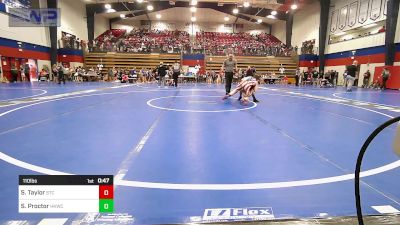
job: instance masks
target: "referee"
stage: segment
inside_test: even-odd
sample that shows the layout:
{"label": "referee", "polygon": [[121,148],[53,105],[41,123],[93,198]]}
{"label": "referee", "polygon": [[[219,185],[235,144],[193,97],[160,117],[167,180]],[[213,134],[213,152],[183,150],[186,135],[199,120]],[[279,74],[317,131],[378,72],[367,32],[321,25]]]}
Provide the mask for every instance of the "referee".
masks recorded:
{"label": "referee", "polygon": [[226,94],[228,95],[230,92],[233,79],[234,72],[237,71],[237,64],[236,60],[233,59],[233,54],[229,54],[227,59],[224,61],[223,66],[222,66],[225,72],[225,84]]}

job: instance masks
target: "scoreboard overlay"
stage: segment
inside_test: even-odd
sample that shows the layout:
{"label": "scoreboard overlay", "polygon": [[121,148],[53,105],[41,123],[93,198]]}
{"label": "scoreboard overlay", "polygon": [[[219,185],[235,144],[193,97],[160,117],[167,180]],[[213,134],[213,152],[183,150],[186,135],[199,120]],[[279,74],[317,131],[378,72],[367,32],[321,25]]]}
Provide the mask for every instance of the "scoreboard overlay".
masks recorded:
{"label": "scoreboard overlay", "polygon": [[113,213],[114,209],[114,196],[113,175],[20,175],[18,191],[19,195],[19,212],[22,213],[106,213]]}

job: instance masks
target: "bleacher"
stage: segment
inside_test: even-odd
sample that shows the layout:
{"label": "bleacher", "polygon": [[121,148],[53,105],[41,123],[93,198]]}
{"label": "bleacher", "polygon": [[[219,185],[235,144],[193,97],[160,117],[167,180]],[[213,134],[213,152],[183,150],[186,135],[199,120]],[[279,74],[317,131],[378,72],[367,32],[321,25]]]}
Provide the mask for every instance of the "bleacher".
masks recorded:
{"label": "bleacher", "polygon": [[112,37],[116,38],[117,39],[119,38],[126,33],[126,30],[124,29],[110,29],[112,30],[108,30],[104,32],[95,39],[98,43],[104,42],[104,37],[112,35]]}
{"label": "bleacher", "polygon": [[264,33],[254,35],[247,33],[230,33],[208,32],[196,32],[196,47],[201,49],[205,49],[207,54],[220,55],[225,55],[227,51],[231,51],[236,55],[261,55],[277,55],[281,56],[286,55],[289,51],[282,42],[272,35]]}
{"label": "bleacher", "polygon": [[184,52],[191,52],[216,55],[224,55],[228,52],[232,52],[236,55],[247,55],[252,56],[256,55],[263,56],[271,55],[278,56],[284,56],[289,55],[290,51],[282,42],[272,35],[264,33],[257,34],[255,35],[243,32],[237,33],[205,32],[197,32],[193,41],[191,43],[188,32],[182,31],[169,31],[138,29],[134,29],[128,33],[124,30],[118,29],[114,29],[105,32],[96,38],[96,43],[94,51],[101,52],[113,51],[114,52],[127,52],[160,53],[173,52],[177,53]]}
{"label": "bleacher", "polygon": [[85,55],[85,64],[87,68],[93,67],[96,68],[98,64],[102,63],[103,67],[103,71],[107,71],[108,69],[113,67],[120,68],[129,68],[136,67],[136,69],[147,68],[154,68],[158,66],[161,61],[167,64],[173,64],[176,60],[180,60],[180,54],[144,54],[122,53],[89,53]]}
{"label": "bleacher", "polygon": [[[86,67],[95,67],[102,62],[104,71],[115,66],[117,68],[136,67],[137,69],[146,68],[154,68],[158,66],[161,61],[167,64],[172,64],[176,60],[181,60],[181,54],[143,53],[123,53],[119,52],[97,53],[92,52],[85,55],[85,59]],[[232,45],[236,46],[235,50],[241,50],[244,46],[257,49],[261,46],[282,46],[282,43],[274,36],[267,34],[251,35],[247,33],[236,33],[198,32],[196,35],[196,45],[200,44],[205,48],[214,48],[215,45],[222,46],[227,46]],[[235,56],[238,62],[238,68],[245,69],[249,66],[255,66],[258,73],[261,74],[272,72],[279,74],[279,69],[281,66],[285,68],[285,75],[294,76],[298,64],[289,56],[265,56],[265,54],[262,56],[238,54],[235,51]],[[163,43],[171,44],[171,41],[179,37],[180,43],[187,43],[189,38],[187,32],[173,31],[141,31],[140,33],[133,31],[127,34],[121,30],[111,30],[96,38],[100,41],[111,32],[113,37],[119,37],[124,38],[126,42],[138,46],[142,43],[154,45],[152,48]],[[206,71],[210,70],[219,71],[223,62],[226,58],[226,51],[220,51],[219,54],[206,54]]]}

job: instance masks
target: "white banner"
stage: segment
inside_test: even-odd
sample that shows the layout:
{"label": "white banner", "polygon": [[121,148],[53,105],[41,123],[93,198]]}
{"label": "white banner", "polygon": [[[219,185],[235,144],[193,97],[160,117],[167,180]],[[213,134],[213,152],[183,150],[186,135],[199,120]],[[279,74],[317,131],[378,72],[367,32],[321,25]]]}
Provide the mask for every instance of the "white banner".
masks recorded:
{"label": "white banner", "polygon": [[346,27],[347,19],[348,11],[348,7],[347,5],[345,6],[340,9],[339,22],[339,29],[342,30]]}
{"label": "white banner", "polygon": [[333,12],[332,10],[331,21],[331,25],[330,30],[333,34],[337,29],[338,19],[338,10],[334,10]]}
{"label": "white banner", "polygon": [[357,17],[358,1],[354,1],[356,2],[351,3],[349,7],[348,26],[350,27],[353,27],[356,23]]}
{"label": "white banner", "polygon": [[383,14],[386,15],[387,15],[387,5],[389,0],[384,0],[384,9]]}
{"label": "white banner", "polygon": [[375,20],[379,18],[381,13],[381,8],[382,4],[381,6],[382,1],[380,0],[371,0],[371,11],[370,18],[373,20]]}
{"label": "white banner", "polygon": [[366,22],[368,18],[369,1],[370,0],[361,0],[360,2],[359,13],[358,13],[359,15],[358,22],[362,24]]}

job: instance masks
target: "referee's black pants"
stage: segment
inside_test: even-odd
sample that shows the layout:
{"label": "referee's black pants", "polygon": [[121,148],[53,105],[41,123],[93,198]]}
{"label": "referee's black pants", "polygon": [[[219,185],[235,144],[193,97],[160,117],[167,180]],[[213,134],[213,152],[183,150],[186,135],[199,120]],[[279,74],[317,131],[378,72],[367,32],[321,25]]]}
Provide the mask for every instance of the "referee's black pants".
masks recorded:
{"label": "referee's black pants", "polygon": [[231,90],[231,87],[233,79],[233,72],[225,72],[225,84],[226,94],[229,94]]}
{"label": "referee's black pants", "polygon": [[178,74],[178,72],[174,72],[173,75],[174,86],[177,87],[178,83],[179,72]]}

